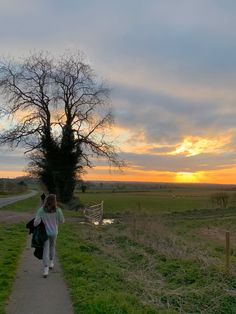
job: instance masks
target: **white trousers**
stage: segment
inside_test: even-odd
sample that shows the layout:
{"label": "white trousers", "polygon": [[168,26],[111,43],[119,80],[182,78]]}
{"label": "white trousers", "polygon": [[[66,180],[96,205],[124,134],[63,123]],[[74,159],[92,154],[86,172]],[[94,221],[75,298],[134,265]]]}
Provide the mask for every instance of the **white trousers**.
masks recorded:
{"label": "white trousers", "polygon": [[55,255],[55,251],[57,235],[53,236],[48,236],[48,241],[47,239],[44,243],[43,256],[43,263],[44,267],[50,266],[49,265],[50,260],[54,260]]}

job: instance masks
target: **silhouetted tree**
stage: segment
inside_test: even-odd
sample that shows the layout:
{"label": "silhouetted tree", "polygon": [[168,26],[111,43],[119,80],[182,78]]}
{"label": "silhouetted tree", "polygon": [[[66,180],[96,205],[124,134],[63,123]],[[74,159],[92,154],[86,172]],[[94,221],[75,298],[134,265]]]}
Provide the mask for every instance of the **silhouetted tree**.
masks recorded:
{"label": "silhouetted tree", "polygon": [[87,187],[84,183],[81,187],[82,194],[83,193],[85,193],[87,189]]}
{"label": "silhouetted tree", "polygon": [[1,107],[1,114],[13,118],[13,123],[0,133],[0,144],[8,143],[14,148],[20,145],[24,145],[26,154],[30,157],[29,170],[33,175],[38,176],[45,185],[50,193],[56,193],[63,202],[67,202],[72,198],[77,176],[82,174],[86,168],[93,165],[92,161],[94,157],[104,157],[113,165],[121,167],[123,163],[118,158],[115,147],[107,138],[107,130],[113,122],[110,105],[110,90],[103,82],[99,82],[91,68],[80,54],[67,54],[57,59],[42,52],[31,55],[21,62],[10,61],[0,62],[0,90],[5,100]]}

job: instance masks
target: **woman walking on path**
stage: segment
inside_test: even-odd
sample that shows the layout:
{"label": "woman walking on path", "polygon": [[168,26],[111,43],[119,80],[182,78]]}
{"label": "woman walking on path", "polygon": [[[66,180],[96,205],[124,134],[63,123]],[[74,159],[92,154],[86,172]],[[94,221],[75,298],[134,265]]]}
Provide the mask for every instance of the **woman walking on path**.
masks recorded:
{"label": "woman walking on path", "polygon": [[54,266],[54,262],[56,242],[58,231],[58,227],[59,223],[64,223],[64,217],[61,209],[57,207],[56,194],[49,194],[46,198],[43,206],[38,209],[34,223],[35,228],[42,222],[44,223],[46,231],[49,239],[44,242],[43,255],[43,266],[44,264],[43,276],[46,278],[49,272],[49,267],[51,270]]}

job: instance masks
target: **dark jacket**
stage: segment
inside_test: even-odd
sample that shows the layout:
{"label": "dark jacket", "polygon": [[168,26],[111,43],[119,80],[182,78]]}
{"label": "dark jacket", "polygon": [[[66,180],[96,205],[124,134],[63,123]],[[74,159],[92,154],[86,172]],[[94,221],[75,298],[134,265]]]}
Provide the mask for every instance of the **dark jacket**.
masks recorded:
{"label": "dark jacket", "polygon": [[48,238],[45,227],[44,223],[42,221],[36,228],[34,225],[34,219],[32,219],[26,224],[26,228],[30,229],[29,230],[29,234],[33,233],[32,234],[31,247],[35,248],[34,255],[35,256],[39,259],[42,259],[43,257],[43,249],[44,243]]}

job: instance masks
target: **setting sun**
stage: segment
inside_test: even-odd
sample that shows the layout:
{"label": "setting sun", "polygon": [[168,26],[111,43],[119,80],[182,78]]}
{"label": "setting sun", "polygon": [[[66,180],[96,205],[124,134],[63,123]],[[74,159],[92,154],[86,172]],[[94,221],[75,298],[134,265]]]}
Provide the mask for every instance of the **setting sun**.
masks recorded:
{"label": "setting sun", "polygon": [[201,182],[202,177],[203,177],[202,173],[198,172],[177,172],[176,175],[176,182],[183,183],[197,183]]}

